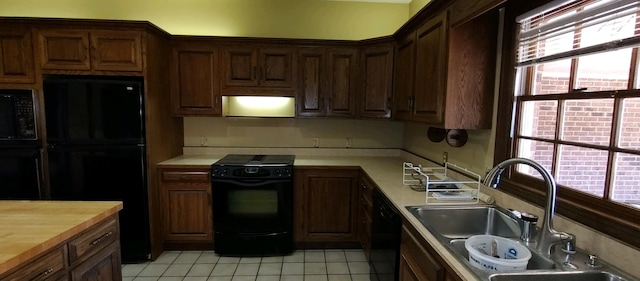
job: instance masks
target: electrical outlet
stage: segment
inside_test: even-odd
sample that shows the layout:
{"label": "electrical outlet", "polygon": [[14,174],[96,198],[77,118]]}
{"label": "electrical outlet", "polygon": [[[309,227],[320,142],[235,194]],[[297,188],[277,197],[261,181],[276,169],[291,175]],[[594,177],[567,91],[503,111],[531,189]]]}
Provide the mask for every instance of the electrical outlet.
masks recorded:
{"label": "electrical outlet", "polygon": [[319,146],[319,138],[313,138],[312,140],[313,146],[314,148],[318,148]]}
{"label": "electrical outlet", "polygon": [[208,142],[208,141],[207,137],[203,136],[201,136],[200,139],[200,146],[207,146]]}
{"label": "electrical outlet", "polygon": [[447,163],[448,161],[448,152],[443,152],[443,164]]}
{"label": "electrical outlet", "polygon": [[346,148],[351,148],[352,146],[352,138],[348,137],[346,139]]}

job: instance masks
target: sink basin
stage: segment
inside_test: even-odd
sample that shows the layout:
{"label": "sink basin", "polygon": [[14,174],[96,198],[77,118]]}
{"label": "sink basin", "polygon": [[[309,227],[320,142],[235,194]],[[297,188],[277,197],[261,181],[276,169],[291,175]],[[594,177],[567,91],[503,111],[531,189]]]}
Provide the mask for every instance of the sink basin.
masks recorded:
{"label": "sink basin", "polygon": [[[534,251],[531,251],[532,256],[527,265],[527,270],[550,269],[555,269],[556,265],[554,261],[546,258],[542,256],[538,253]],[[454,251],[455,252],[464,258],[464,260],[468,260],[468,252],[465,246],[465,240],[460,239],[450,240],[450,244]]]}
{"label": "sink basin", "polygon": [[628,280],[616,275],[608,272],[596,271],[591,272],[589,271],[575,271],[573,272],[540,272],[518,273],[510,273],[494,274],[489,277],[489,281],[536,281],[540,280],[551,281],[619,281]]}
{"label": "sink basin", "polygon": [[475,235],[493,235],[511,238],[519,238],[520,234],[520,228],[517,221],[508,215],[507,210],[503,210],[493,206],[444,207],[444,206],[435,207],[429,206],[410,206],[406,207],[423,225],[437,234],[449,239],[465,239]]}

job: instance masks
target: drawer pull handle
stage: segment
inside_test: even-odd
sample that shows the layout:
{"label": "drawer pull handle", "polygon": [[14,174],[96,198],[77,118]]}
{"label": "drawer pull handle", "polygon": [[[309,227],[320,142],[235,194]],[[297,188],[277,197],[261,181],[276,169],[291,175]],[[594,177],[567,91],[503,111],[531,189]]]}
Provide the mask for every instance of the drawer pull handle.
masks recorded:
{"label": "drawer pull handle", "polygon": [[39,275],[32,279],[30,280],[37,280],[42,278],[54,272],[56,270],[52,267],[49,268],[45,271],[39,274]]}
{"label": "drawer pull handle", "polygon": [[95,240],[90,243],[92,245],[96,245],[103,241],[105,239],[113,234],[111,231],[104,234]]}

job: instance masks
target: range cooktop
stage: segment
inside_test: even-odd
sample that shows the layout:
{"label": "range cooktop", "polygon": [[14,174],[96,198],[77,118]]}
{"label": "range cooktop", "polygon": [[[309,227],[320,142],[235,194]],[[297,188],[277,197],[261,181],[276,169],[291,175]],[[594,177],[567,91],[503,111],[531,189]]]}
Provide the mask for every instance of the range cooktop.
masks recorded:
{"label": "range cooktop", "polygon": [[212,179],[253,179],[292,178],[293,174],[294,155],[256,155],[234,154],[230,154],[211,165],[211,175]]}
{"label": "range cooktop", "polygon": [[295,155],[263,155],[241,154],[229,154],[224,157],[212,165],[221,167],[225,166],[236,167],[257,167],[280,166],[289,166],[293,165],[295,159]]}

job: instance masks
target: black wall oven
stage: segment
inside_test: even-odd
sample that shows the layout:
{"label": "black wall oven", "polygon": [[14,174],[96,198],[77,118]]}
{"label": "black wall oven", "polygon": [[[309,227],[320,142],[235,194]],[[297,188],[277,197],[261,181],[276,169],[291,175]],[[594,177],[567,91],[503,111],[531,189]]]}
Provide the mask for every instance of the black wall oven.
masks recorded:
{"label": "black wall oven", "polygon": [[36,124],[34,94],[31,89],[0,89],[0,199],[29,200],[42,199],[46,194],[42,189],[43,183],[42,172],[42,147],[37,135]]}
{"label": "black wall oven", "polygon": [[212,184],[214,239],[215,243],[214,248],[216,253],[229,256],[240,255],[283,255],[291,252],[293,248],[293,164],[294,156],[288,155],[250,155],[230,154],[212,165],[211,180]]}
{"label": "black wall oven", "polygon": [[42,188],[41,157],[41,149],[38,144],[34,143],[30,146],[23,143],[19,145],[0,145],[0,199],[29,200],[41,199],[44,195]]}

